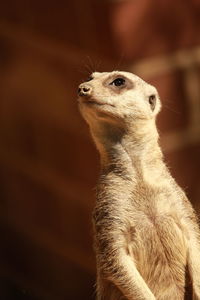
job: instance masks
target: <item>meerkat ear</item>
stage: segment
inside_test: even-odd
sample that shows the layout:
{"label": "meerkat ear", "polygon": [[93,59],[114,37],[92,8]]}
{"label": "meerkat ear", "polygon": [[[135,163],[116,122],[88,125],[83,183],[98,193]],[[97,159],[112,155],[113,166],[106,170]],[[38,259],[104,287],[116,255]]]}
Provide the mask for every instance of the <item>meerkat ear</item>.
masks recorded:
{"label": "meerkat ear", "polygon": [[149,103],[152,111],[154,111],[156,104],[156,96],[154,95],[150,95],[149,98]]}

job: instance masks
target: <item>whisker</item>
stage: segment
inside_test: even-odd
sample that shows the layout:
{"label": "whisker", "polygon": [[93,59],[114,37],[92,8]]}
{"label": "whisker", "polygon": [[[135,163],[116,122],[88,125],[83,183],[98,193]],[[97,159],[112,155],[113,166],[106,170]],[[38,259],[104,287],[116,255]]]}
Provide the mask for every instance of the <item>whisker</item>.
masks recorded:
{"label": "whisker", "polygon": [[90,70],[90,74],[94,72],[95,70],[95,65],[94,60],[93,62],[91,58],[88,54],[87,59],[89,64],[88,65],[88,66]]}
{"label": "whisker", "polygon": [[[178,111],[169,106],[164,103],[163,102],[162,106],[172,112],[176,114],[181,115],[181,111]],[[172,102],[171,101],[171,103],[172,103]]]}
{"label": "whisker", "polygon": [[115,65],[113,70],[118,70],[121,65],[122,65],[125,55],[126,54],[122,53],[121,54],[118,61],[117,61],[116,65]]}

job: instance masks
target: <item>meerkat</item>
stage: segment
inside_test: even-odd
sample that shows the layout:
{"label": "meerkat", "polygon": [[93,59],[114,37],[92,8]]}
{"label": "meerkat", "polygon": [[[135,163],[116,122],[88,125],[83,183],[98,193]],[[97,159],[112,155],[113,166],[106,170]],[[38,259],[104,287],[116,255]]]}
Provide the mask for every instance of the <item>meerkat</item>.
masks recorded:
{"label": "meerkat", "polygon": [[[200,299],[200,233],[196,215],[184,192],[176,183],[163,160],[163,156],[158,141],[158,132],[156,126],[156,117],[161,108],[161,103],[156,89],[132,73],[115,71],[110,73],[106,72],[94,72],[87,82],[82,83],[78,88],[80,110],[83,117],[89,125],[92,137],[100,154],[101,166],[100,177],[97,186],[96,204],[93,212],[94,232],[94,238],[97,266],[97,300],[169,300]],[[187,288],[192,287],[192,296],[187,296]]]}

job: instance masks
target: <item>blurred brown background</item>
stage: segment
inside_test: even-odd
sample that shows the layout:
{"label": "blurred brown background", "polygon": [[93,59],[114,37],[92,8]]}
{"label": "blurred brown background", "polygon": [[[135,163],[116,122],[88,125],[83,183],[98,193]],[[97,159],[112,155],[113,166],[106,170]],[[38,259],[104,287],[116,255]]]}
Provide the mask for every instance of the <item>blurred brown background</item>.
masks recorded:
{"label": "blurred brown background", "polygon": [[76,93],[78,84],[87,77],[91,71],[110,71],[117,69],[131,71],[153,84],[158,88],[163,104],[163,109],[158,120],[158,124],[166,160],[178,182],[185,190],[199,213],[200,185],[199,178],[200,154],[200,2],[196,0],[181,1],[151,0],[110,1],[102,0],[44,1],[22,0],[16,1],[8,0],[0,2],[0,299],[5,300],[21,299],[38,300],[94,299],[95,263],[92,247],[91,211],[94,204],[94,188],[99,168],[98,155],[91,141],[87,126],[80,116],[77,108]]}

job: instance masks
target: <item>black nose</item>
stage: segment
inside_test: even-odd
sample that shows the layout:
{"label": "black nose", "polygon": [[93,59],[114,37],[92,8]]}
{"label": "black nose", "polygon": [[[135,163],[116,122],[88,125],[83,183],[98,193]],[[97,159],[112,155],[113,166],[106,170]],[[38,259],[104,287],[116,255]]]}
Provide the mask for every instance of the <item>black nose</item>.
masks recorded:
{"label": "black nose", "polygon": [[78,89],[78,95],[81,96],[89,96],[91,93],[92,89],[89,85],[83,84],[81,84]]}

